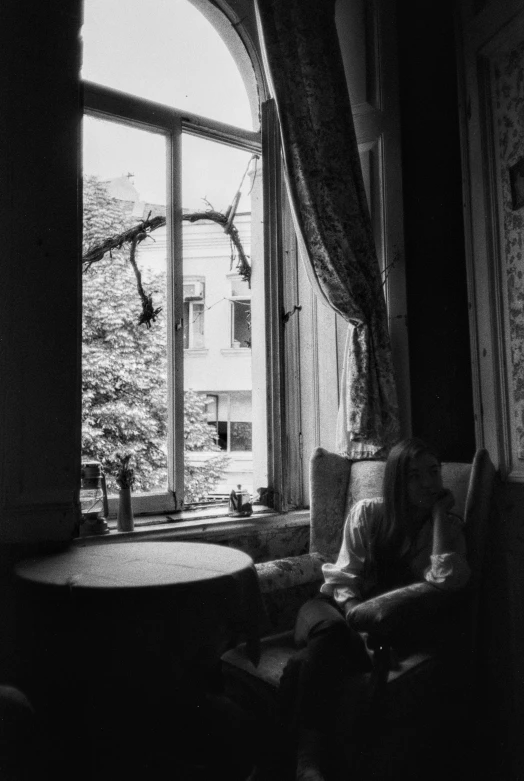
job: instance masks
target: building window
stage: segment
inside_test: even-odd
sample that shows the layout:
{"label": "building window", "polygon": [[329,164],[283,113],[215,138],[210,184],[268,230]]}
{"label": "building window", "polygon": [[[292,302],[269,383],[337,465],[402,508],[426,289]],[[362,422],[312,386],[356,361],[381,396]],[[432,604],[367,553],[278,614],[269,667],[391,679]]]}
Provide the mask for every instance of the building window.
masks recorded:
{"label": "building window", "polygon": [[204,331],[204,324],[205,302],[204,295],[205,285],[204,280],[198,279],[189,281],[184,279],[183,289],[184,299],[184,316],[183,320],[184,340],[184,349],[203,349],[205,346]]}
{"label": "building window", "polygon": [[[251,435],[253,427],[266,432],[266,340],[262,229],[262,142],[260,130],[252,130],[256,96],[247,94],[237,68],[233,79],[224,70],[220,107],[205,75],[207,95],[197,100],[194,87],[177,87],[171,75],[179,70],[166,60],[176,49],[168,35],[163,49],[159,31],[184,27],[184,42],[197,35],[199,72],[203,53],[211,48],[202,44],[203,26],[217,53],[207,72],[215,72],[228,59],[218,55],[223,39],[190,3],[167,4],[153,0],[147,15],[155,23],[144,32],[141,19],[141,44],[108,59],[107,38],[127,39],[122,26],[128,19],[123,0],[110,0],[114,21],[105,14],[103,30],[98,25],[97,0],[86,0],[84,38],[84,256],[111,237],[135,235],[136,241],[127,239],[84,267],[83,410],[82,456],[102,460],[111,492],[116,492],[115,476],[118,454],[130,452],[137,477],[135,500],[137,512],[174,510],[202,501],[237,484],[233,452],[243,453],[244,486],[268,484],[267,441]],[[237,243],[225,231],[221,216],[228,216],[235,226]],[[177,7],[184,10],[182,22],[161,15],[175,13]],[[148,38],[162,55],[148,56]],[[160,74],[149,73],[155,62],[164,64]],[[254,307],[259,314],[254,329],[251,315]],[[235,360],[231,347],[243,348]],[[184,62],[184,72],[191,73],[191,62]],[[187,110],[186,95],[195,101]]]}
{"label": "building window", "polygon": [[251,298],[249,286],[246,281],[240,278],[236,278],[231,281],[231,347],[236,348],[251,348]]}
{"label": "building window", "polygon": [[252,451],[252,426],[251,422],[246,422],[232,421],[230,425],[231,435],[231,442],[230,449],[233,451]]}

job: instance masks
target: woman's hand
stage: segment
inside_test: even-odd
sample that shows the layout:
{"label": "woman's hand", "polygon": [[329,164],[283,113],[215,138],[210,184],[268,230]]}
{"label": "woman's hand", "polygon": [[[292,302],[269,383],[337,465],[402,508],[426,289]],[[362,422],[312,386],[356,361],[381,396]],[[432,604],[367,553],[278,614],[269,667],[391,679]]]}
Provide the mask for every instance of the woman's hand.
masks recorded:
{"label": "woman's hand", "polygon": [[346,620],[347,620],[351,612],[357,605],[361,604],[362,600],[358,599],[349,599],[343,604],[343,609]]}
{"label": "woman's hand", "polygon": [[442,489],[434,504],[432,509],[433,527],[433,545],[432,554],[436,555],[453,551],[453,543],[457,535],[457,531],[453,522],[448,515],[455,503],[454,497],[451,491],[447,489]]}
{"label": "woman's hand", "polygon": [[434,519],[438,516],[442,515],[447,516],[448,512],[451,510],[455,503],[455,499],[451,491],[443,488],[439,493],[432,509],[432,516]]}

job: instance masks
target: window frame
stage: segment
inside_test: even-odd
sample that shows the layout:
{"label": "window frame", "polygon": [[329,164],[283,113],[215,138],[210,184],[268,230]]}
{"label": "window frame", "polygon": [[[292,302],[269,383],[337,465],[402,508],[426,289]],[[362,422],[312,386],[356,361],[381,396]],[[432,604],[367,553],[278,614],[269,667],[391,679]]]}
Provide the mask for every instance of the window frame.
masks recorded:
{"label": "window frame", "polygon": [[[235,338],[236,334],[235,328],[236,324],[236,319],[237,305],[243,306],[247,305],[251,306],[251,297],[242,297],[231,297],[230,302],[230,348],[241,350],[251,350],[250,345],[243,345],[239,340]],[[234,344],[238,341],[238,347]]]}
{"label": "window frame", "polygon": [[[203,276],[195,275],[187,276],[183,275],[183,287],[194,283],[201,284],[203,289],[203,295],[199,298],[188,297],[184,291],[183,297],[184,299],[184,311],[187,302],[189,312],[187,336],[187,346],[184,345],[184,350],[198,351],[201,352],[206,349],[205,338],[205,303],[206,297],[205,293],[206,287],[206,281]],[[202,306],[202,337],[203,345],[198,347],[194,346],[195,336],[195,330],[191,327],[195,321],[195,314],[194,316],[195,305]]]}
{"label": "window frame", "polygon": [[[262,131],[251,131],[174,108],[84,80],[83,85],[83,114],[163,135],[166,139],[167,163],[167,238],[168,256],[175,260],[167,266],[167,295],[169,304],[167,308],[168,394],[168,492],[153,492],[146,494],[134,494],[134,514],[158,514],[181,511],[184,507],[182,499],[184,492],[184,455],[183,440],[184,418],[184,367],[183,318],[175,319],[174,312],[183,312],[184,296],[183,292],[181,179],[180,170],[182,132],[256,154],[263,158]],[[118,498],[109,498],[110,516],[116,512]]]}
{"label": "window frame", "polygon": [[[184,345],[184,351],[198,351],[200,352],[206,349],[205,344],[205,317],[204,319],[205,306],[204,301],[190,300],[184,298],[184,310],[187,303],[188,307],[188,318],[187,345]],[[196,323],[196,318],[201,316],[202,334],[202,345],[195,345],[196,329],[191,327]],[[199,307],[199,313],[196,315],[196,307]]]}
{"label": "window frame", "polygon": [[232,349],[252,350],[250,346],[248,347],[240,345],[237,349],[234,344],[235,340],[235,305],[237,302],[241,304],[248,301],[251,313],[251,302],[252,298],[251,291],[237,295],[233,294],[233,283],[241,279],[240,274],[230,273],[227,276],[231,286],[231,292],[229,296],[230,306],[230,342],[229,347]]}

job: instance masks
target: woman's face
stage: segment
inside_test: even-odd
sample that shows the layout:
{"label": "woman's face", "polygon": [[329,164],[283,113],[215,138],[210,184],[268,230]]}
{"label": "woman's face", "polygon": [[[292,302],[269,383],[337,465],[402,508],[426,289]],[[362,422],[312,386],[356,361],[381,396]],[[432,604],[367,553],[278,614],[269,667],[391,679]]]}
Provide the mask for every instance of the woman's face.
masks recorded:
{"label": "woman's face", "polygon": [[411,459],[408,465],[407,484],[408,501],[412,509],[416,509],[424,511],[430,511],[439,495],[442,489],[441,468],[439,461],[431,453],[424,453]]}

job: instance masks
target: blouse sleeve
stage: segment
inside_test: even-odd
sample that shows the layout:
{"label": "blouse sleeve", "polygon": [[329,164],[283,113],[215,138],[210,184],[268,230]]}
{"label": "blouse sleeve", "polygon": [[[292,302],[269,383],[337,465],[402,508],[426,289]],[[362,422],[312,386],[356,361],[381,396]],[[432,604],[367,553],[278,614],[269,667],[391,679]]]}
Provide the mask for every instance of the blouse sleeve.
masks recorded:
{"label": "blouse sleeve", "polygon": [[449,519],[455,534],[452,545],[452,550],[445,553],[430,556],[430,566],[425,569],[424,574],[425,580],[443,590],[458,590],[464,587],[470,579],[471,571],[466,556],[466,546],[463,531],[463,522],[457,516],[449,515]]}
{"label": "blouse sleeve", "polygon": [[371,554],[370,547],[371,528],[377,511],[377,506],[382,504],[377,500],[363,500],[354,505],[345,523],[341,548],[336,563],[325,563],[322,568],[325,581],[321,588],[321,592],[330,595],[341,605],[349,599],[363,599],[363,590],[368,590],[367,578]]}

